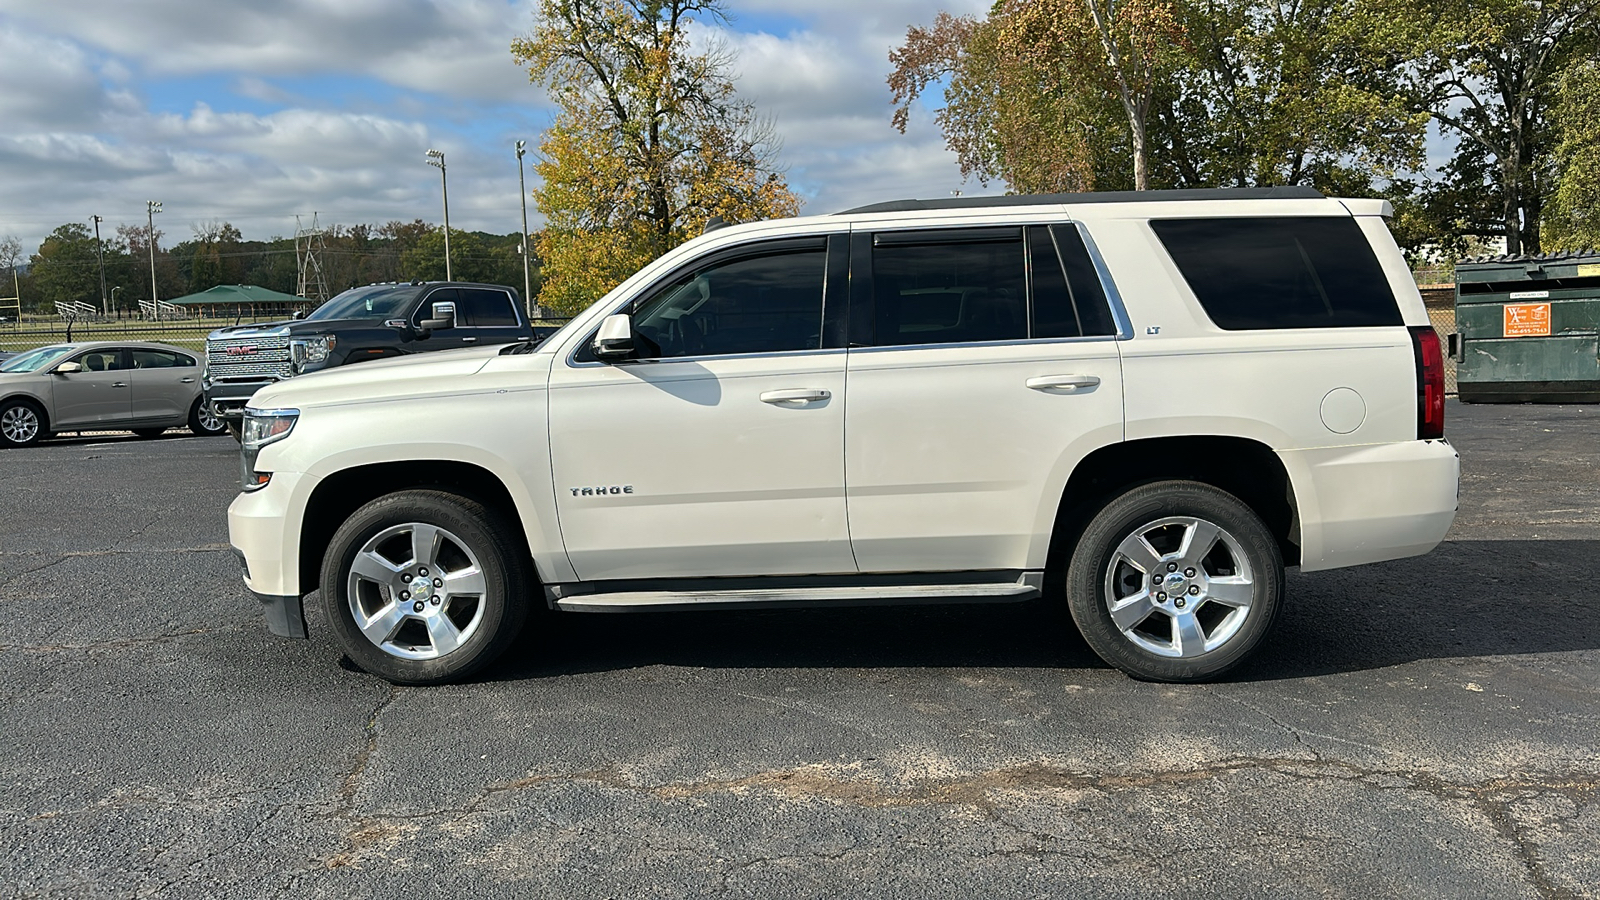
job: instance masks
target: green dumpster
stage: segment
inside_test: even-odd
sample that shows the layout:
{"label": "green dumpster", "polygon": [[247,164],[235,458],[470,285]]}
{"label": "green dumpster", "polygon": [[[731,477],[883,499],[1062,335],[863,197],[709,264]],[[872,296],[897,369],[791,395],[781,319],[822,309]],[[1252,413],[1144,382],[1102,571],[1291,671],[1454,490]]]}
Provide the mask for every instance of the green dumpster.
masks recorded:
{"label": "green dumpster", "polygon": [[1503,257],[1459,262],[1456,268],[1456,334],[1450,344],[1457,363],[1458,397],[1464,402],[1600,402],[1600,253],[1589,252]]}

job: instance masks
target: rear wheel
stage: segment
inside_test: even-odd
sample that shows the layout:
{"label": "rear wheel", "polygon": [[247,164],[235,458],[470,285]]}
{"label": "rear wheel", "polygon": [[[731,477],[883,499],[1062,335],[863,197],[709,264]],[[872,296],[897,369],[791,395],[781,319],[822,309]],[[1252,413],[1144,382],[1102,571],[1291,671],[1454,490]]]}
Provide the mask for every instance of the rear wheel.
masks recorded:
{"label": "rear wheel", "polygon": [[398,684],[436,684],[459,679],[492,662],[513,642],[525,619],[530,581],[522,550],[504,537],[521,532],[501,514],[470,498],[440,491],[416,490],[387,495],[360,508],[336,531],[323,562],[321,592],[326,615],[345,653],[363,669]]}
{"label": "rear wheel", "polygon": [[1106,662],[1137,678],[1170,682],[1198,682],[1214,678],[1246,659],[1269,630],[1283,593],[1284,567],[1276,540],[1252,509],[1228,493],[1198,482],[1165,481],[1138,486],[1109,502],[1090,522],[1073,553],[1068,572],[1068,601],[1072,616],[1093,650]]}
{"label": "rear wheel", "polygon": [[45,418],[40,408],[29,400],[13,399],[0,406],[0,445],[9,446],[26,446],[36,443],[46,435]]}
{"label": "rear wheel", "polygon": [[223,420],[214,413],[203,396],[196,399],[190,411],[188,419],[188,427],[191,432],[200,436],[218,436],[227,431]]}

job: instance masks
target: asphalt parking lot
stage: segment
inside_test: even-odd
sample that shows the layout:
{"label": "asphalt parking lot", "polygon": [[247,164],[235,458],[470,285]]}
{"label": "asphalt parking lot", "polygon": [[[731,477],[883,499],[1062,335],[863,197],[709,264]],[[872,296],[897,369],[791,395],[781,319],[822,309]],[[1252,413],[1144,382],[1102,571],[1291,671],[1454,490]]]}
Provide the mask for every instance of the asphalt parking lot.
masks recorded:
{"label": "asphalt parking lot", "polygon": [[1100,663],[1040,605],[615,616],[560,615],[540,620],[509,660],[467,686],[400,690],[348,668],[314,616],[311,642],[272,639],[240,586],[223,515],[238,476],[231,439],[70,437],[0,456],[0,897],[393,897],[409,894],[498,897],[1321,897],[1560,898],[1600,896],[1600,408],[1452,405],[1447,432],[1464,457],[1461,510],[1448,542],[1426,558],[1290,578],[1288,605],[1264,652],[1224,683],[1189,688],[1136,683]]}

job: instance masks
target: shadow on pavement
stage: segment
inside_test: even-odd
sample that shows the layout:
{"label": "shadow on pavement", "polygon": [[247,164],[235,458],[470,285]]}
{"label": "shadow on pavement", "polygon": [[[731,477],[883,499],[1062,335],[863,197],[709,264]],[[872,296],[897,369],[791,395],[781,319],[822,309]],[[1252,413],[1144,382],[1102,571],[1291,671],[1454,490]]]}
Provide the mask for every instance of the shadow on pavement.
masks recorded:
{"label": "shadow on pavement", "polygon": [[[1254,658],[1225,680],[1276,680],[1382,668],[1420,660],[1600,649],[1600,540],[1592,541],[1470,541],[1446,543],[1426,557],[1342,570],[1290,575],[1287,598],[1275,628]],[[743,668],[915,667],[1105,668],[1079,637],[1065,611],[1039,604],[615,614],[563,614],[537,617],[505,660],[485,675],[488,680],[513,680],[658,665]]]}

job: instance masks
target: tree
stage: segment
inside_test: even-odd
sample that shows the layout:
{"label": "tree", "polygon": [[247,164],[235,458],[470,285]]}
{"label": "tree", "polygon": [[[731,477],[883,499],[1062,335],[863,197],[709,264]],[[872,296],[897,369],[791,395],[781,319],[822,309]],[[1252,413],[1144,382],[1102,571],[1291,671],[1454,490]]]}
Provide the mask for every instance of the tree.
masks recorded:
{"label": "tree", "polygon": [[21,257],[21,244],[19,239],[13,235],[7,235],[0,239],[0,267],[9,270],[11,285],[0,284],[0,294],[10,294],[13,299],[20,298],[20,291],[17,267]]}
{"label": "tree", "polygon": [[548,225],[539,237],[538,252],[544,264],[540,305],[569,313],[581,309],[649,261],[698,233],[713,216],[732,222],[796,214],[800,204],[775,165],[776,141],[749,104],[737,99],[724,52],[691,47],[688,28],[693,21],[723,19],[722,0],[541,0],[534,32],[510,45],[515,61],[528,67],[531,82],[545,87],[559,109],[556,120],[542,137],[535,169],[543,183],[531,192]]}
{"label": "tree", "polygon": [[998,177],[1018,191],[1307,184],[1339,192],[1368,192],[1375,181],[1420,161],[1426,117],[1410,109],[1392,71],[1391,54],[1375,39],[1367,0],[1004,0],[983,20],[938,16],[932,28],[911,28],[905,44],[890,54],[896,126],[904,130],[912,103],[931,86],[945,80],[944,105],[937,117],[967,176]]}
{"label": "tree", "polygon": [[1545,236],[1551,249],[1600,249],[1600,59],[1590,58],[1571,67],[1563,76],[1551,120],[1556,130],[1555,163],[1556,178]]}
{"label": "tree", "polygon": [[[1488,204],[1509,253],[1540,252],[1543,209],[1557,188],[1551,115],[1563,73],[1600,52],[1600,0],[1384,0],[1390,40],[1405,53],[1405,71],[1416,106],[1462,142],[1457,158],[1444,172],[1452,193],[1461,201]],[[1469,221],[1483,216],[1481,210],[1463,209],[1458,217]]]}
{"label": "tree", "polygon": [[38,308],[49,310],[56,302],[94,301],[98,307],[98,264],[94,236],[83,224],[74,222],[59,226],[46,237],[30,261]]}

